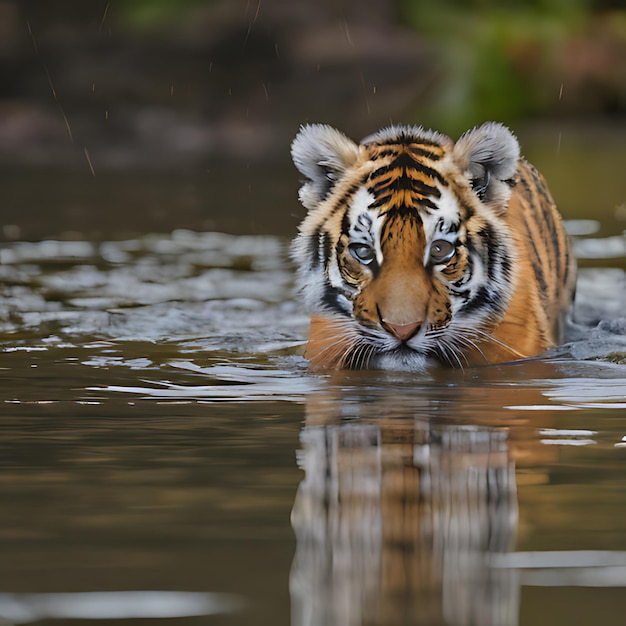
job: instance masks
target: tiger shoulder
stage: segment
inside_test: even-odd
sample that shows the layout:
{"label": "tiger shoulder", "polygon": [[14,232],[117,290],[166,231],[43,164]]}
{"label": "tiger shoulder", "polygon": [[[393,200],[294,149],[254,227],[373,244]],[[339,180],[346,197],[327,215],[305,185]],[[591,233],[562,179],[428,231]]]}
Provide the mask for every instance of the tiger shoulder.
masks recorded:
{"label": "tiger shoulder", "polygon": [[442,133],[416,126],[390,126],[356,143],[329,125],[304,125],[291,146],[294,163],[304,177],[299,196],[307,212],[292,246],[292,255],[298,267],[298,282],[312,318],[306,355],[315,369],[352,369],[371,368],[423,371],[433,362],[461,368],[510,361],[538,354],[561,341],[564,322],[573,303],[577,266],[562,220],[542,175],[520,155],[519,143],[510,130],[498,123],[490,122],[466,131],[456,142]]}

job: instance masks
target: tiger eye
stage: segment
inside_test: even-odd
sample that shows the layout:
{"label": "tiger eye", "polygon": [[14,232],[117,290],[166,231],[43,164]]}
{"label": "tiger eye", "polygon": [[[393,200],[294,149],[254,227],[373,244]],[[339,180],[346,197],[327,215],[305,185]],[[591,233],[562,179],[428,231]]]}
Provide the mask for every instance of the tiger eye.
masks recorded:
{"label": "tiger eye", "polygon": [[455,253],[456,252],[454,244],[446,240],[440,239],[442,240],[436,240],[431,244],[430,253],[430,259],[432,263],[436,265],[439,264],[446,263],[451,260]]}
{"label": "tiger eye", "polygon": [[369,245],[362,243],[351,243],[348,247],[353,257],[357,259],[361,263],[365,265],[369,265],[375,259],[376,255],[375,250]]}

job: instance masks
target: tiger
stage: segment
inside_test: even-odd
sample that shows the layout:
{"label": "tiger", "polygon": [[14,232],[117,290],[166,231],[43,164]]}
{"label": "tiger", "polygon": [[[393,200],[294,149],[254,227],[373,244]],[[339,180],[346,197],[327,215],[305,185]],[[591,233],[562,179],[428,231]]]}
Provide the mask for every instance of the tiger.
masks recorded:
{"label": "tiger", "polygon": [[302,125],[290,148],[293,162],[303,176],[298,197],[307,211],[290,249],[304,303],[310,313],[310,329],[305,355],[314,370],[374,369],[424,372],[437,365],[460,369],[533,357],[561,342],[574,300],[577,268],[572,245],[542,174],[521,156],[519,142],[511,130],[498,122],[487,122],[465,131],[456,142],[441,132],[411,125],[391,125],[357,143],[327,124]]}

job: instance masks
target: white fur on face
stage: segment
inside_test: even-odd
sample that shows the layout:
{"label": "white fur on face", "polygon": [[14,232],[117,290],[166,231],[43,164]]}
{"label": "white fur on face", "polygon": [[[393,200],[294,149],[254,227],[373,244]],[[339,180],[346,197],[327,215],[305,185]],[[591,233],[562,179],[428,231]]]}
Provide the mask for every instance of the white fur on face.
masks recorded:
{"label": "white fur on face", "polygon": [[380,369],[398,371],[423,373],[427,371],[430,360],[422,354],[415,352],[412,353],[406,352],[400,353],[384,353],[376,358],[373,365]]}

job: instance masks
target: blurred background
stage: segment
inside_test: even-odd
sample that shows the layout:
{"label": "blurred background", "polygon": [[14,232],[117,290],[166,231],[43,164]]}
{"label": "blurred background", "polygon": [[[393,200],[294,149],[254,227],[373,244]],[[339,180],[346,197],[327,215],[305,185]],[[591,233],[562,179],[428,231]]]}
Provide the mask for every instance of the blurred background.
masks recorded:
{"label": "blurred background", "polygon": [[[623,438],[626,431],[623,365],[626,353],[626,271],[626,9],[620,0],[0,0],[0,554],[0,615],[46,615],[36,603],[57,599],[75,612],[76,592],[158,590],[225,592],[244,599],[248,609],[210,624],[295,624],[324,615],[332,600],[375,623],[370,603],[397,615],[433,616],[431,622],[467,603],[466,622],[488,623],[469,610],[503,608],[509,624],[624,624],[623,569],[596,565],[622,563],[626,548]],[[299,174],[290,162],[289,146],[301,123],[324,122],[338,127],[357,140],[392,122],[423,124],[456,136],[487,119],[503,120],[518,135],[524,154],[543,172],[562,212],[580,230],[575,242],[580,265],[575,321],[598,328],[556,352],[557,359],[430,377],[355,372],[335,379],[309,374],[299,352],[309,331],[285,248],[305,213],[297,198]],[[516,569],[484,572],[486,550],[505,550],[517,532],[520,551],[600,550],[584,590],[568,569],[539,571],[561,587],[521,586]],[[407,512],[382,535],[371,531],[377,498],[390,511]],[[355,532],[347,544],[341,537],[352,520]],[[328,583],[331,564],[339,585]],[[381,588],[366,586],[380,574]]]}
{"label": "blurred background", "polygon": [[302,122],[332,123],[357,140],[391,122],[424,124],[457,137],[464,129],[492,118],[509,124],[521,139],[523,151],[545,174],[566,217],[602,216],[602,223],[614,233],[626,216],[623,145],[626,138],[626,10],[619,0],[135,0],[0,0],[0,149],[3,228],[0,237],[5,240],[53,238],[117,239],[178,228],[292,236],[303,213],[297,202],[298,176],[289,159],[289,144]]}

